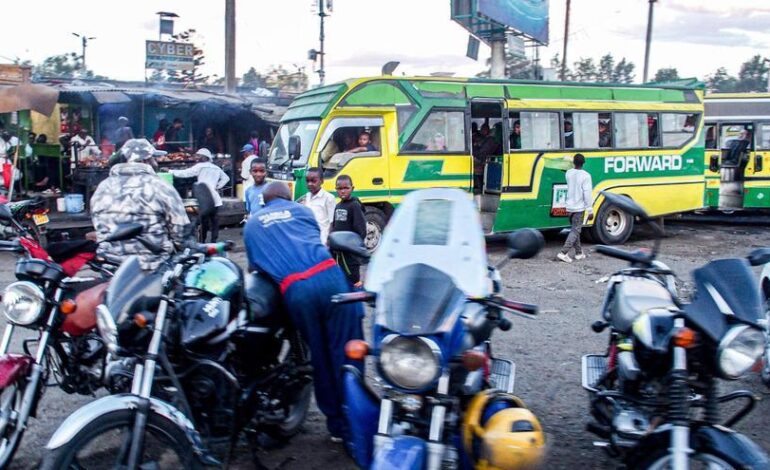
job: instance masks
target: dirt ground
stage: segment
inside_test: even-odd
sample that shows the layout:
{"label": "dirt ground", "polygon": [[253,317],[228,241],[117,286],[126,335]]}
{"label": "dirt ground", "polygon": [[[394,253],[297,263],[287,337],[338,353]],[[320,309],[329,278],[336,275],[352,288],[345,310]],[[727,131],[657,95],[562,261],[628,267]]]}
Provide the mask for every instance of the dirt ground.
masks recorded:
{"label": "dirt ground", "polygon": [[[592,245],[587,246],[588,259],[568,265],[553,260],[564,238],[550,234],[545,249],[537,258],[524,261],[513,261],[503,269],[504,293],[507,297],[539,305],[542,313],[533,321],[512,316],[513,328],[507,332],[497,331],[492,342],[496,355],[514,360],[517,366],[516,391],[538,415],[547,434],[548,456],[542,467],[550,469],[617,468],[618,463],[592,444],[596,437],[584,430],[588,417],[587,397],[580,384],[580,356],[589,353],[601,353],[606,343],[606,334],[593,334],[589,325],[599,318],[599,308],[606,284],[600,280],[623,266],[622,262],[604,257],[594,252]],[[660,258],[680,274],[684,290],[691,288],[689,272],[711,259],[746,255],[752,248],[770,246],[770,230],[764,227],[742,227],[668,222]],[[314,407],[302,432],[284,447],[259,452],[262,463],[272,469],[355,468],[340,444],[330,443],[322,415]],[[67,395],[52,387],[44,396],[37,419],[32,420],[12,467],[16,469],[34,468],[47,439],[67,415],[93,398]],[[770,452],[770,436],[767,425],[770,412],[769,391],[754,374],[740,381],[721,384],[722,389],[747,388],[761,399],[752,414],[735,427]],[[13,280],[13,258],[4,254],[0,259],[0,287]],[[650,246],[651,242],[645,230],[638,230],[626,247]],[[255,468],[245,451],[230,468]],[[504,247],[496,243],[489,246],[491,260],[496,261],[504,255]],[[226,229],[221,237],[240,241],[240,232]],[[242,250],[231,256],[245,267]]]}

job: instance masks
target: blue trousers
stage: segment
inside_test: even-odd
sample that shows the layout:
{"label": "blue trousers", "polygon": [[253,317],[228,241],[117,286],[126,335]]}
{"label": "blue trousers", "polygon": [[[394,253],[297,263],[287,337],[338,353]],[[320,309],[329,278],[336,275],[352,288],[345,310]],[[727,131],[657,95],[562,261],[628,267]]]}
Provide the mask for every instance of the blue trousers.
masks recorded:
{"label": "blue trousers", "polygon": [[286,305],[293,322],[310,348],[316,400],[318,406],[327,418],[327,428],[334,437],[345,437],[346,425],[342,409],[343,395],[342,367],[349,363],[362,367],[361,361],[349,362],[345,356],[344,349],[347,342],[353,339],[363,339],[362,320],[364,313],[362,304],[333,305],[330,298],[335,294],[349,292],[350,288],[345,276],[339,266],[334,266],[307,279],[293,283],[284,294]]}

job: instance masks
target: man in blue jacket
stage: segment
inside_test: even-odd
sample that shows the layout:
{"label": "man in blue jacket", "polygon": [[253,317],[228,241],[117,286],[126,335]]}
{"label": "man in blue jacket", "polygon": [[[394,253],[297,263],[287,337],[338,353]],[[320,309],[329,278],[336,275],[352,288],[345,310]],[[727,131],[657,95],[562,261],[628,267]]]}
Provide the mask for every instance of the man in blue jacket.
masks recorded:
{"label": "man in blue jacket", "polygon": [[345,344],[350,340],[363,338],[362,327],[363,307],[359,304],[333,305],[330,298],[335,294],[349,292],[349,287],[345,276],[320,240],[320,230],[311,210],[292,201],[289,188],[284,183],[272,182],[262,193],[265,206],[249,218],[244,230],[244,239],[250,267],[266,273],[279,285],[292,321],[310,347],[316,397],[319,408],[327,418],[327,427],[334,441],[339,442],[346,432],[342,406],[342,367],[347,363],[344,351]]}

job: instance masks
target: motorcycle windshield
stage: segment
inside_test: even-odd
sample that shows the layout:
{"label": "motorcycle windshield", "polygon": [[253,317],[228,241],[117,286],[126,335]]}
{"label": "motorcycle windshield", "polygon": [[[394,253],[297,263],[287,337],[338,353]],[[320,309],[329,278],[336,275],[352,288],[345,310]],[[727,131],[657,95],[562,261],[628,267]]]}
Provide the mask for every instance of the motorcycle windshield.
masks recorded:
{"label": "motorcycle windshield", "polygon": [[488,295],[490,287],[488,276],[484,236],[477,209],[468,193],[455,189],[440,188],[415,191],[408,194],[395,212],[384,231],[382,240],[367,270],[366,289],[379,295],[388,283],[397,279],[395,273],[407,266],[418,264],[429,266],[446,274],[453,284],[469,297],[480,298]]}
{"label": "motorcycle windshield", "polygon": [[383,288],[377,302],[376,323],[393,332],[403,335],[427,335],[448,332],[456,323],[466,300],[464,292],[456,287],[452,280],[446,273],[424,264],[413,264],[397,270],[392,278]]}
{"label": "motorcycle windshield", "polygon": [[755,279],[748,262],[744,259],[723,259],[713,261],[694,271],[693,276],[695,282],[696,292],[692,302],[686,306],[684,310],[688,318],[695,323],[715,341],[719,341],[724,334],[732,318],[744,323],[749,323],[759,328],[758,320],[763,318],[762,299]]}
{"label": "motorcycle windshield", "polygon": [[117,324],[121,323],[130,312],[140,309],[157,302],[163,292],[161,282],[162,274],[142,270],[137,256],[129,256],[120,266],[113,277],[108,288],[105,303]]}

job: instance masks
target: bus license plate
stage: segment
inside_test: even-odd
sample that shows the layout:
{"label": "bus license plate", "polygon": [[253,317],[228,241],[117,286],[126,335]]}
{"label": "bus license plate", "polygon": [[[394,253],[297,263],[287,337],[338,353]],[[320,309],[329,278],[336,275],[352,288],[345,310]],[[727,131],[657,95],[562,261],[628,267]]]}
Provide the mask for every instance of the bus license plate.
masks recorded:
{"label": "bus license plate", "polygon": [[33,214],[33,219],[36,225],[39,226],[47,224],[49,221],[49,217],[45,214]]}

